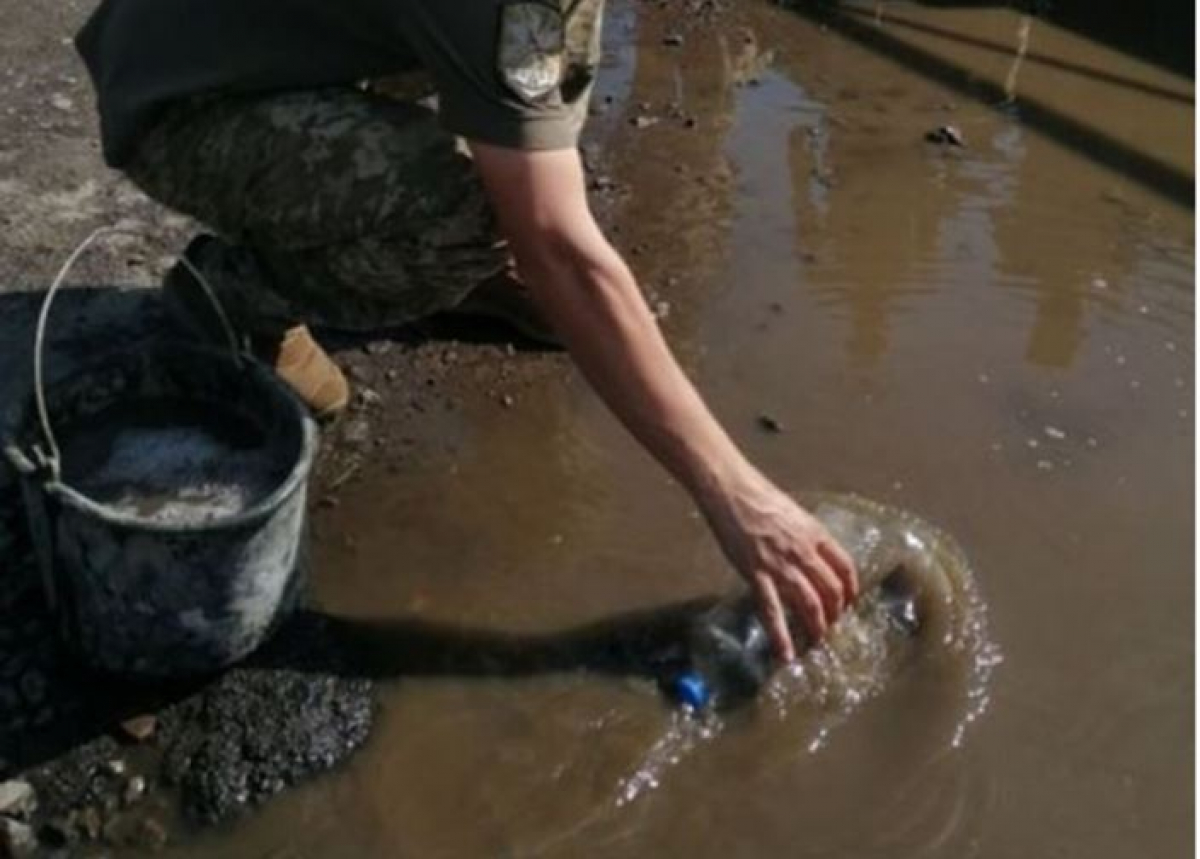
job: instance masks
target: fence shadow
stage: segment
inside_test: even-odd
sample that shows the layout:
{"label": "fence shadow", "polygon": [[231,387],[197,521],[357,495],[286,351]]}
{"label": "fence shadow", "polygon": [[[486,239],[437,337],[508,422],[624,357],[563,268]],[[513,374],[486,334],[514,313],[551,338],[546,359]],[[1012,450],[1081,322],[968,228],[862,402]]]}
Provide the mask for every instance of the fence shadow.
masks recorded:
{"label": "fence shadow", "polygon": [[968,69],[906,42],[836,3],[815,3],[804,0],[789,0],[782,5],[792,12],[947,88],[997,111],[1014,112],[1024,125],[1091,161],[1121,174],[1171,202],[1188,207],[1194,206],[1194,177],[1153,155],[1136,149],[1095,127],[1075,119],[1034,98],[1023,96],[1017,105],[1010,105],[1002,87],[998,84],[971,76]]}

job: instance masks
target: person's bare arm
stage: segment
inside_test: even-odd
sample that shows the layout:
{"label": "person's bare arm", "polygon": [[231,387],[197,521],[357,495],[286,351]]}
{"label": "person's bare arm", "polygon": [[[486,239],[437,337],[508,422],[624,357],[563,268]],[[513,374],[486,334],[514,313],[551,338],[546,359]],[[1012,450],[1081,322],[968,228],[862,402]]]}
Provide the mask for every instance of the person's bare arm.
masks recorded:
{"label": "person's bare arm", "polygon": [[817,521],[751,465],[712,416],[670,352],[626,264],[601,234],[588,206],[580,157],[575,150],[525,152],[472,142],[472,150],[502,230],[511,245],[521,275],[535,301],[593,387],[638,440],[690,491],[730,561],[754,590],[778,657],[789,662],[796,654],[786,621],[785,605],[792,609],[815,638],[820,638],[858,591],[852,560]]}

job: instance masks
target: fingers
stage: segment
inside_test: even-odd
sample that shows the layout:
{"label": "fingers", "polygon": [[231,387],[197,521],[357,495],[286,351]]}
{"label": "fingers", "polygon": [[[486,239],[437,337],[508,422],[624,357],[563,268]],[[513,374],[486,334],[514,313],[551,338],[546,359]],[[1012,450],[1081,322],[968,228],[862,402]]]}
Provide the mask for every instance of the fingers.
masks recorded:
{"label": "fingers", "polygon": [[856,600],[860,594],[858,575],[853,559],[836,541],[829,539],[818,544],[818,551],[842,584],[848,603]]}
{"label": "fingers", "polygon": [[795,649],[788,626],[786,613],[774,582],[766,573],[755,575],[754,584],[765,626],[777,658],[786,663],[795,660]]}
{"label": "fingers", "polygon": [[818,549],[819,542],[810,547],[798,548],[792,552],[791,560],[818,595],[823,609],[825,626],[832,625],[846,608],[849,597],[843,581],[826,561]]}
{"label": "fingers", "polygon": [[821,640],[828,630],[829,625],[837,618],[837,612],[829,610],[825,601],[811,580],[798,569],[794,569],[782,578],[781,588],[793,612],[803,623],[813,642]]}

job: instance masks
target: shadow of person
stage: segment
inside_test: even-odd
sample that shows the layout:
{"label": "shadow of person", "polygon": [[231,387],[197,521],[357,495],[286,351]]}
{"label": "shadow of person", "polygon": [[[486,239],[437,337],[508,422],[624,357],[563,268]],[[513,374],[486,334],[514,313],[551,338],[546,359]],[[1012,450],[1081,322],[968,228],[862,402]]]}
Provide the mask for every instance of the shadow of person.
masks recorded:
{"label": "shadow of person", "polygon": [[291,628],[281,634],[281,638],[324,624],[338,643],[338,651],[323,655],[308,653],[297,659],[295,651],[285,647],[281,651],[265,650],[255,662],[262,667],[336,673],[346,671],[374,679],[399,679],[419,677],[521,677],[545,674],[582,673],[635,677],[664,682],[686,662],[686,634],[692,620],[715,603],[716,597],[695,599],[616,615],[571,628],[547,633],[527,634],[441,624],[413,617],[381,618],[355,618],[324,615],[318,612],[300,612],[291,622]]}

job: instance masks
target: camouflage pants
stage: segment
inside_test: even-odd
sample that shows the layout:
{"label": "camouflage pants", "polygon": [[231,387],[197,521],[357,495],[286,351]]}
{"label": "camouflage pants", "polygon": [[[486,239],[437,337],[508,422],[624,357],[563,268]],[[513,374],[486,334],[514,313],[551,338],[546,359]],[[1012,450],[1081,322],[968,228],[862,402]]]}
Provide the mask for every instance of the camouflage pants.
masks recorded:
{"label": "camouflage pants", "polygon": [[240,319],[270,324],[302,322],[349,330],[363,330],[400,324],[455,305],[478,282],[504,268],[507,258],[475,170],[458,141],[439,127],[434,111],[422,106],[344,87],[264,96],[203,99],[171,109],[147,136],[126,173],[151,197],[202,222],[222,237],[220,262],[201,261],[222,299]]}

